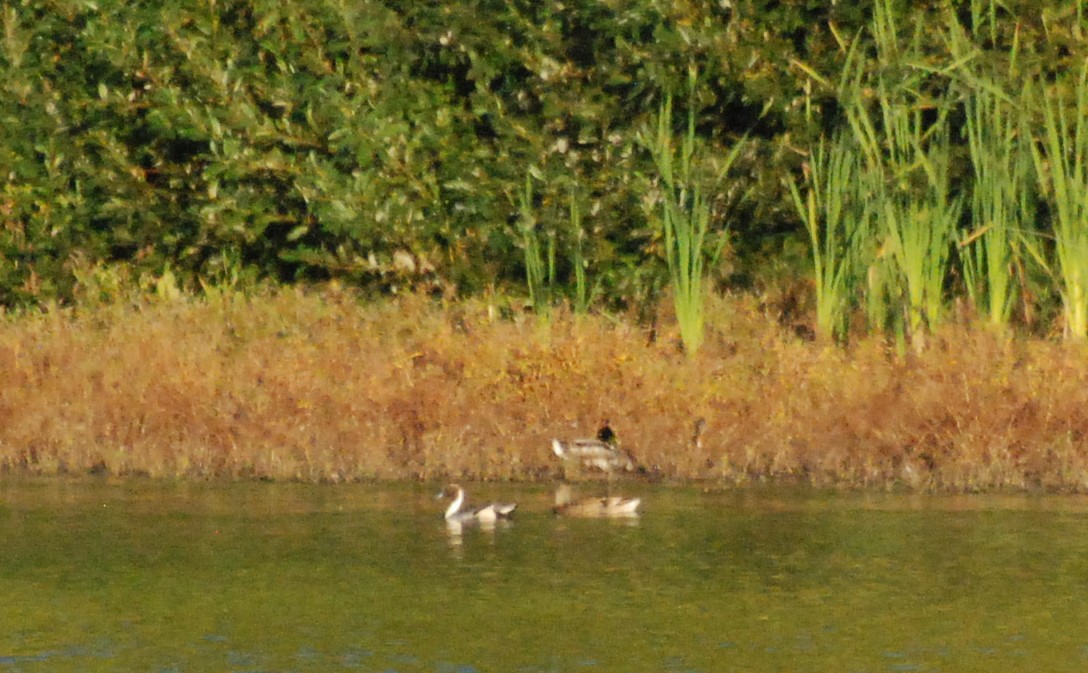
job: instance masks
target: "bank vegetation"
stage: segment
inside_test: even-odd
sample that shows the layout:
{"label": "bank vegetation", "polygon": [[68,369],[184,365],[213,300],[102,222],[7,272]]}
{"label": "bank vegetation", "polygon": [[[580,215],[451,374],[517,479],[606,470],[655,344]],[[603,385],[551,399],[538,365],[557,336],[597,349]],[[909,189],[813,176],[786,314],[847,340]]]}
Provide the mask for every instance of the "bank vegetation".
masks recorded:
{"label": "bank vegetation", "polygon": [[320,291],[282,290],[204,298],[156,298],[81,311],[58,309],[5,319],[0,326],[0,462],[8,472],[331,481],[382,479],[551,479],[561,474],[549,440],[592,435],[606,418],[644,469],[629,478],[702,480],[716,485],[780,481],[830,486],[957,490],[1088,490],[1088,406],[1088,353],[1082,343],[1013,337],[950,323],[932,336],[925,350],[899,352],[883,338],[862,338],[847,347],[804,339],[785,329],[751,296],[724,297],[709,303],[706,340],[695,356],[685,353],[666,301],[656,328],[622,315],[580,315],[558,308],[546,319],[504,302],[473,301],[443,306],[421,295],[370,304],[336,287]]}

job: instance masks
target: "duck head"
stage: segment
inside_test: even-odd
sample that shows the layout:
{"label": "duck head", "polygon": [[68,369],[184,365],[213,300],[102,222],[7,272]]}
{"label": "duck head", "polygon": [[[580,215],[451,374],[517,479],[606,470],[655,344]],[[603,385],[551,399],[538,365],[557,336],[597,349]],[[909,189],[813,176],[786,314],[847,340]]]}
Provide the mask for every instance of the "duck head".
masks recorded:
{"label": "duck head", "polygon": [[449,519],[459,511],[464,502],[465,496],[463,488],[457,484],[450,484],[446,486],[437,494],[436,499],[441,499],[450,498],[453,500],[446,510],[444,515],[446,519]]}

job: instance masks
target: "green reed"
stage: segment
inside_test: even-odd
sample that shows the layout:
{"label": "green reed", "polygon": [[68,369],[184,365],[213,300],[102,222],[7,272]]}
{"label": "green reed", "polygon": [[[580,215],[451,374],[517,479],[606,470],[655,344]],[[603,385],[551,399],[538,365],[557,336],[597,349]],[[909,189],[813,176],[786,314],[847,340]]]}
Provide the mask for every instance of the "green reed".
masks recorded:
{"label": "green reed", "polygon": [[[859,181],[871,190],[878,225],[875,231],[877,241],[868,245],[876,255],[870,267],[868,292],[879,292],[879,301],[866,302],[870,309],[901,311],[901,316],[870,316],[870,324],[903,319],[907,335],[919,345],[926,331],[942,321],[945,283],[949,268],[951,247],[962,206],[960,199],[952,195],[950,170],[952,153],[948,116],[952,105],[945,96],[929,97],[922,93],[928,73],[913,64],[920,61],[919,27],[911,41],[901,41],[890,2],[877,3],[870,29],[876,45],[877,69],[872,74],[852,47],[844,66],[839,92],[850,127],[864,157]],[[889,277],[884,260],[890,260],[893,274]]]}
{"label": "green reed", "polygon": [[706,259],[704,245],[710,222],[710,203],[694,178],[692,165],[695,145],[694,111],[689,108],[687,132],[682,141],[678,157],[674,150],[672,128],[672,98],[668,97],[659,110],[656,136],[650,147],[663,191],[662,206],[660,221],[670,279],[673,290],[674,306],[683,344],[689,355],[697,352],[702,343],[704,335],[704,268]]}
{"label": "green reed", "polygon": [[849,135],[838,134],[829,142],[822,137],[805,165],[807,187],[804,196],[792,176],[787,182],[795,206],[809,235],[815,280],[817,333],[824,338],[845,338],[852,295],[858,281],[857,274],[860,264],[859,253],[862,241],[868,237],[869,215],[864,187],[860,181],[861,156],[856,144]]}
{"label": "green reed", "polygon": [[662,209],[660,213],[660,224],[665,242],[665,258],[668,265],[673,300],[684,348],[693,355],[703,343],[704,322],[704,266],[706,262],[704,244],[710,225],[710,205],[693,175],[692,158],[695,151],[695,113],[690,109],[688,113],[688,132],[684,135],[678,156],[673,148],[672,127],[672,98],[668,97],[657,114],[657,132],[651,150],[663,190]]}
{"label": "green reed", "polygon": [[519,222],[518,226],[523,250],[526,278],[530,303],[535,313],[545,316],[550,312],[552,288],[555,281],[556,253],[554,236],[546,236],[546,248],[541,242],[541,236],[538,230],[538,221],[534,207],[534,193],[531,174],[527,173],[523,189],[518,195]]}
{"label": "green reed", "polygon": [[[677,153],[672,128],[672,99],[670,95],[662,104],[658,112],[656,133],[651,140],[643,139],[651,153],[662,191],[660,222],[670,280],[673,291],[674,306],[683,344],[688,355],[694,355],[703,343],[706,275],[707,264],[717,261],[725,242],[725,236],[711,252],[706,249],[712,214],[710,201],[699,182],[695,164],[696,145],[694,95],[688,109],[686,132]],[[720,164],[717,179],[721,179],[733,164],[743,145],[743,140],[734,145]],[[692,92],[695,85],[696,73],[692,70],[689,82]]]}
{"label": "green reed", "polygon": [[1031,147],[1039,178],[1040,189],[1052,212],[1052,224],[1066,335],[1075,339],[1088,338],[1088,63],[1085,63],[1074,83],[1071,102],[1060,88],[1038,84],[1027,89],[1025,94],[1028,98],[1037,97],[1037,88],[1042,88],[1044,127],[1041,135]]}
{"label": "green reed", "polygon": [[[1019,262],[1018,241],[1027,234],[1031,219],[1031,154],[1024,140],[1025,114],[992,76],[975,72],[968,64],[978,54],[958,24],[952,21],[948,35],[951,52],[960,65],[959,76],[964,85],[964,127],[973,174],[970,203],[971,230],[959,233],[958,248],[966,289],[971,303],[991,327],[1001,330],[1007,329],[1017,294],[1014,271]],[[972,4],[976,34],[981,31],[982,16],[990,16],[991,40],[994,36],[992,14],[984,13],[980,2]],[[1006,77],[1013,82],[1018,48],[1014,41]]]}

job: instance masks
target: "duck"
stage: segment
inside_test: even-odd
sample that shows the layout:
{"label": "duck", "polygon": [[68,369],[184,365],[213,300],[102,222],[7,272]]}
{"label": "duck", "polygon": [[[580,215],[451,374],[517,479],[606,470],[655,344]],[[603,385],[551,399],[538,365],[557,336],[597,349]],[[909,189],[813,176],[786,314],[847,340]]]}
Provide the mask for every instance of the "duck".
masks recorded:
{"label": "duck", "polygon": [[556,456],[565,461],[576,462],[585,467],[596,469],[610,474],[616,470],[631,471],[636,469],[636,462],[630,453],[619,448],[615,433],[607,420],[598,431],[595,439],[576,439],[564,442],[554,437],[552,441],[552,449]]}
{"label": "duck", "polygon": [[436,497],[454,499],[444,512],[444,517],[447,522],[455,524],[476,523],[492,524],[499,519],[509,519],[518,505],[514,503],[502,503],[494,502],[481,506],[464,508],[466,497],[464,489],[459,484],[449,484]]}
{"label": "duck", "polygon": [[552,510],[556,515],[590,518],[625,517],[638,517],[638,509],[641,503],[641,498],[627,498],[616,496],[598,497],[576,500],[572,499],[571,487],[563,483],[556,491],[556,503]]}

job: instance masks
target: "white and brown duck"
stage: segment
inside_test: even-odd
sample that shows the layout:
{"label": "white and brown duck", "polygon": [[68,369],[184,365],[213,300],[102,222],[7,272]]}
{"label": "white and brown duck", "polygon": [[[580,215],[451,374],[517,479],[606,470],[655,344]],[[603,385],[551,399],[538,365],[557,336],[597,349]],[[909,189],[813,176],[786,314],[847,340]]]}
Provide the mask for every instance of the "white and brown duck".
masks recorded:
{"label": "white and brown duck", "polygon": [[606,518],[637,517],[641,502],[640,498],[626,498],[618,496],[594,497],[579,499],[574,499],[569,485],[561,484],[557,490],[553,512],[558,515],[587,518]]}
{"label": "white and brown duck", "polygon": [[466,492],[459,484],[449,484],[439,493],[438,498],[452,498],[451,502],[444,512],[444,518],[448,523],[457,524],[477,523],[488,524],[494,524],[498,519],[509,519],[517,507],[517,503],[504,503],[494,502],[478,506],[472,506],[466,505]]}

